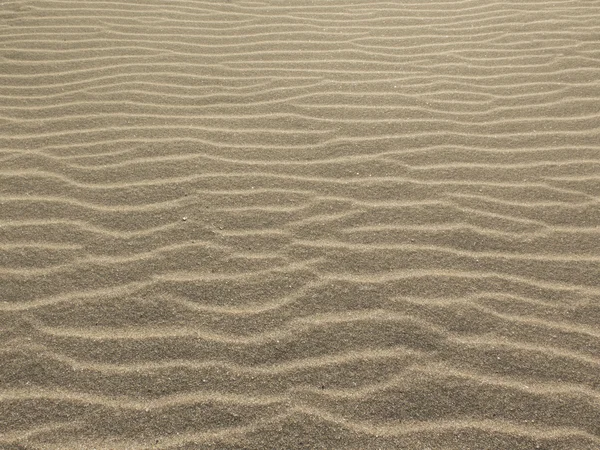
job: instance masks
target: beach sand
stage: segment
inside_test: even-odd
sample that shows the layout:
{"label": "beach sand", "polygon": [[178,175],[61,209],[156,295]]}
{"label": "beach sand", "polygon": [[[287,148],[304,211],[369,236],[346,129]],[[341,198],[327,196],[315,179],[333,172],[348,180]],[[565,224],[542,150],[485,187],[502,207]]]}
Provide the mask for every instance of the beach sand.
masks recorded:
{"label": "beach sand", "polygon": [[13,0],[0,3],[0,449],[566,449],[600,449],[600,3],[596,1],[387,1]]}

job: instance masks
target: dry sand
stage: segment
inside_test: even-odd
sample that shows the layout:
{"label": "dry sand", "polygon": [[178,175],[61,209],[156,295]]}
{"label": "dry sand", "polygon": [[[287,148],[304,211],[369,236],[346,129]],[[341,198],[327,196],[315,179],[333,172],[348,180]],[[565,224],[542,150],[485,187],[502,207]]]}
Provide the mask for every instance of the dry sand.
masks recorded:
{"label": "dry sand", "polygon": [[0,443],[1,449],[600,449],[600,7],[600,1],[369,1],[5,0],[0,3]]}

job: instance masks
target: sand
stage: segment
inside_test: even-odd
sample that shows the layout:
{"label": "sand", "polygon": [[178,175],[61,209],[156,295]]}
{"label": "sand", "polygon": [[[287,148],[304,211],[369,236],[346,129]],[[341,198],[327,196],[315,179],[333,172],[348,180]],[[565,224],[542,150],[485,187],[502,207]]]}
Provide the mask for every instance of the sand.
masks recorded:
{"label": "sand", "polygon": [[600,449],[600,3],[596,1],[514,1],[214,0],[17,0],[0,2],[0,449]]}

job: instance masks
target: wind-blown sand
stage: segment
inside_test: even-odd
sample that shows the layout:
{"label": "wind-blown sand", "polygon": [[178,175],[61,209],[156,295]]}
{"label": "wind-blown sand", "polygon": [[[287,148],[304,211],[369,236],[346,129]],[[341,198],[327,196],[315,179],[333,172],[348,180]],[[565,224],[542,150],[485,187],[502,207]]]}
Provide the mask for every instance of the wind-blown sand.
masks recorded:
{"label": "wind-blown sand", "polygon": [[0,449],[599,449],[600,443],[600,7],[599,1],[368,1],[20,0],[0,2]]}

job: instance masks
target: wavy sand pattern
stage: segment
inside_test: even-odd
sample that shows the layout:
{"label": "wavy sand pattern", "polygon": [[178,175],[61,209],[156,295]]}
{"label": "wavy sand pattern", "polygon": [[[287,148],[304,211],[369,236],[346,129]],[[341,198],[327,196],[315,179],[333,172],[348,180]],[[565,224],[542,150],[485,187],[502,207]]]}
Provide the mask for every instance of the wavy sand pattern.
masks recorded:
{"label": "wavy sand pattern", "polygon": [[0,443],[1,449],[600,449],[600,3],[596,1],[405,1],[71,0],[11,0],[0,2]]}

